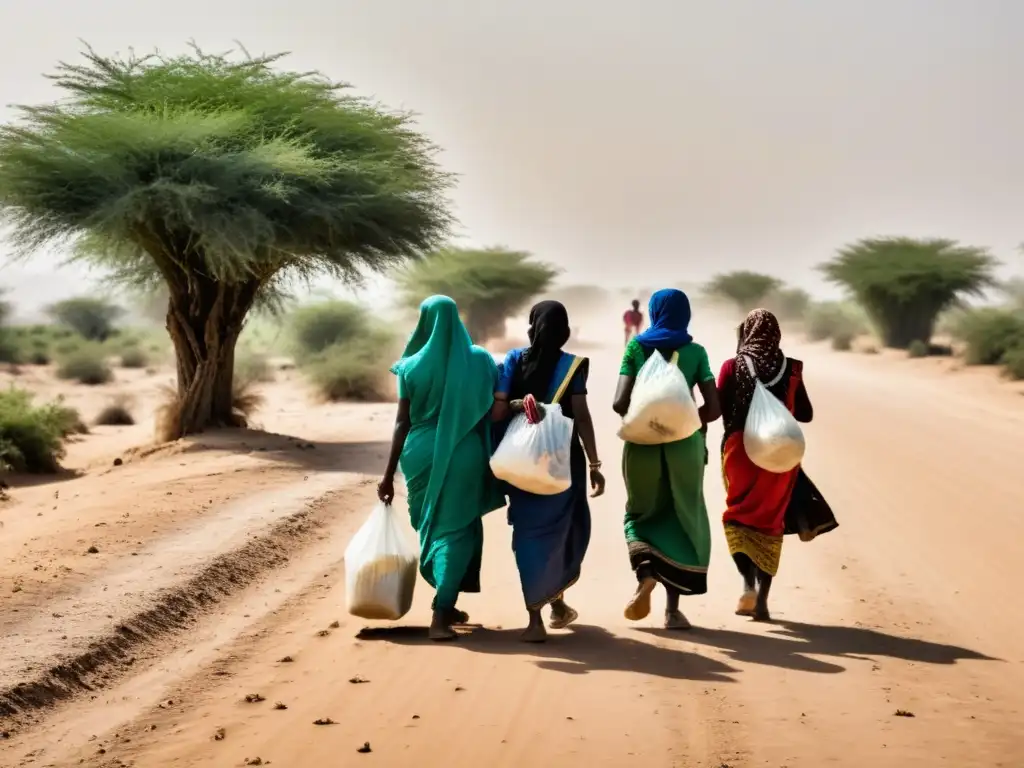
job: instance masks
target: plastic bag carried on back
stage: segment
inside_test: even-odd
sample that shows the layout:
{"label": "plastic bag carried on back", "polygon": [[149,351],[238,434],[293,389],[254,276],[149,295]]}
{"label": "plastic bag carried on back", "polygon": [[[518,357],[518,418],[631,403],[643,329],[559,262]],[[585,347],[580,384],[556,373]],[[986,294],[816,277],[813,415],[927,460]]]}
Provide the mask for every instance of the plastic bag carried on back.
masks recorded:
{"label": "plastic bag carried on back", "polygon": [[505,434],[490,461],[491,470],[496,477],[521,490],[540,495],[554,495],[568,490],[571,485],[570,453],[573,428],[573,421],[564,415],[558,404],[538,405],[546,413],[540,423],[530,424],[525,414],[519,414],[511,421]]}
{"label": "plastic bag carried on back", "polygon": [[629,407],[618,433],[619,438],[631,443],[648,445],[670,443],[690,437],[701,428],[701,419],[689,385],[684,375],[677,365],[678,353],[674,354],[669,362],[658,352],[654,352],[638,372],[633,388]]}
{"label": "plastic bag carried on back", "polygon": [[367,520],[352,538],[345,552],[346,587],[347,607],[350,614],[364,619],[395,620],[402,618],[411,608],[417,575],[418,551],[396,516],[395,508],[379,503],[373,510]]}
{"label": "plastic bag carried on back", "polygon": [[743,439],[744,448],[752,463],[764,470],[780,474],[790,471],[801,464],[805,451],[805,440],[801,427],[785,405],[769,391],[768,387],[757,378],[755,369],[749,358],[744,355],[743,360],[755,383],[755,389],[744,426]]}

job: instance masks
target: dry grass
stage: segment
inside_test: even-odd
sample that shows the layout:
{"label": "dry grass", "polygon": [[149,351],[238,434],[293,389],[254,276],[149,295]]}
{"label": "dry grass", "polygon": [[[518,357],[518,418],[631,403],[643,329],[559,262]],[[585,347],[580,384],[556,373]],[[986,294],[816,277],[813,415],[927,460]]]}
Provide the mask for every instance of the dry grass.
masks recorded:
{"label": "dry grass", "polygon": [[118,395],[109,402],[97,416],[94,423],[99,426],[129,426],[135,424],[135,420],[131,412],[133,402],[127,395]]}
{"label": "dry grass", "polygon": [[[157,409],[155,430],[157,442],[168,442],[178,438],[178,425],[180,421],[181,405],[177,387],[167,385],[161,388],[161,403]],[[243,428],[248,426],[251,418],[265,403],[265,396],[256,390],[254,382],[236,379],[233,386],[232,403],[232,422],[229,426]]]}

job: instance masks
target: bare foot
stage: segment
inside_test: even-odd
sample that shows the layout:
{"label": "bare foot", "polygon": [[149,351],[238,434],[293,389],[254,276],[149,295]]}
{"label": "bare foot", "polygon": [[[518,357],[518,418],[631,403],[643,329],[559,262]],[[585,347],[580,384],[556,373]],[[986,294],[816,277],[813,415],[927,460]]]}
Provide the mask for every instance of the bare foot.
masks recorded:
{"label": "bare foot", "polygon": [[647,617],[649,615],[651,607],[651,595],[658,583],[652,578],[645,578],[639,583],[635,593],[624,611],[624,615],[627,620],[633,621],[637,621]]}
{"label": "bare foot", "polygon": [[758,604],[755,609],[752,615],[753,620],[759,622],[771,622],[771,616],[767,606],[763,604]]}
{"label": "bare foot", "polygon": [[449,616],[447,611],[434,611],[432,622],[428,631],[428,636],[430,640],[437,641],[450,641],[457,639],[457,634],[449,622]]}
{"label": "bare foot", "polygon": [[522,642],[531,643],[542,643],[547,641],[547,633],[542,621],[532,621],[527,628],[522,634],[520,638]]}
{"label": "bare foot", "polygon": [[746,590],[740,597],[735,613],[740,616],[753,616],[756,606],[757,596],[755,590]]}
{"label": "bare foot", "polygon": [[549,625],[551,629],[564,629],[576,621],[579,617],[578,612],[563,601],[556,601],[552,606],[552,611]]}
{"label": "bare foot", "polygon": [[465,625],[469,623],[470,617],[467,612],[456,609],[452,609],[450,613],[451,625]]}
{"label": "bare foot", "polygon": [[682,612],[678,610],[671,611],[666,611],[664,627],[668,630],[687,630],[691,628],[691,624]]}

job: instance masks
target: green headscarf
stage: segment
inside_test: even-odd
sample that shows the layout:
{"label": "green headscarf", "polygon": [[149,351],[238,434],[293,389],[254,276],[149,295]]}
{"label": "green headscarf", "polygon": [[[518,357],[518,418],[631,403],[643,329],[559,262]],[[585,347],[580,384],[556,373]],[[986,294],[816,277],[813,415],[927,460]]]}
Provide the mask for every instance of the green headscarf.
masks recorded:
{"label": "green headscarf", "polygon": [[417,326],[410,338],[401,359],[392,366],[391,372],[402,377],[409,392],[412,424],[436,418],[436,434],[430,478],[423,507],[424,515],[435,504],[441,492],[453,452],[463,438],[479,425],[491,408],[498,371],[493,356],[485,350],[474,345],[459,316],[455,302],[447,296],[434,295],[422,302]]}

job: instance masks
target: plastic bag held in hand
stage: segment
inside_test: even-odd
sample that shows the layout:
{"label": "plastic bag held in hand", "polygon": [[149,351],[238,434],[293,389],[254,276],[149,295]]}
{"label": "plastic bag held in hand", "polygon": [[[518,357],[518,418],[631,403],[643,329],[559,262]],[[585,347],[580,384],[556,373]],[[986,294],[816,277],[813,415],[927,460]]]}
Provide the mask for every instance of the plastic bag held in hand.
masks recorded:
{"label": "plastic bag held in hand", "polygon": [[411,608],[418,567],[418,550],[398,520],[394,508],[381,503],[376,505],[367,520],[352,538],[345,552],[346,587],[347,607],[350,614],[364,619],[395,620],[402,618]]}
{"label": "plastic bag held in hand", "polygon": [[744,426],[743,439],[744,448],[752,463],[763,470],[781,474],[796,468],[801,464],[805,451],[805,439],[800,425],[784,404],[772,394],[764,384],[757,378],[755,368],[748,357],[743,358],[748,371],[755,382],[755,389]]}
{"label": "plastic bag held in hand", "polygon": [[540,495],[554,495],[568,490],[571,485],[570,454],[573,426],[572,420],[564,416],[559,405],[536,405],[544,411],[544,417],[538,423],[531,423],[527,413],[519,414],[513,419],[490,461],[491,470],[496,477],[521,490]]}
{"label": "plastic bag held in hand", "polygon": [[653,352],[637,375],[632,392],[628,410],[617,435],[625,441],[637,444],[661,444],[678,441],[690,437],[701,428],[701,419],[688,382],[677,366],[678,353],[674,354],[671,361],[667,361],[659,352]]}

